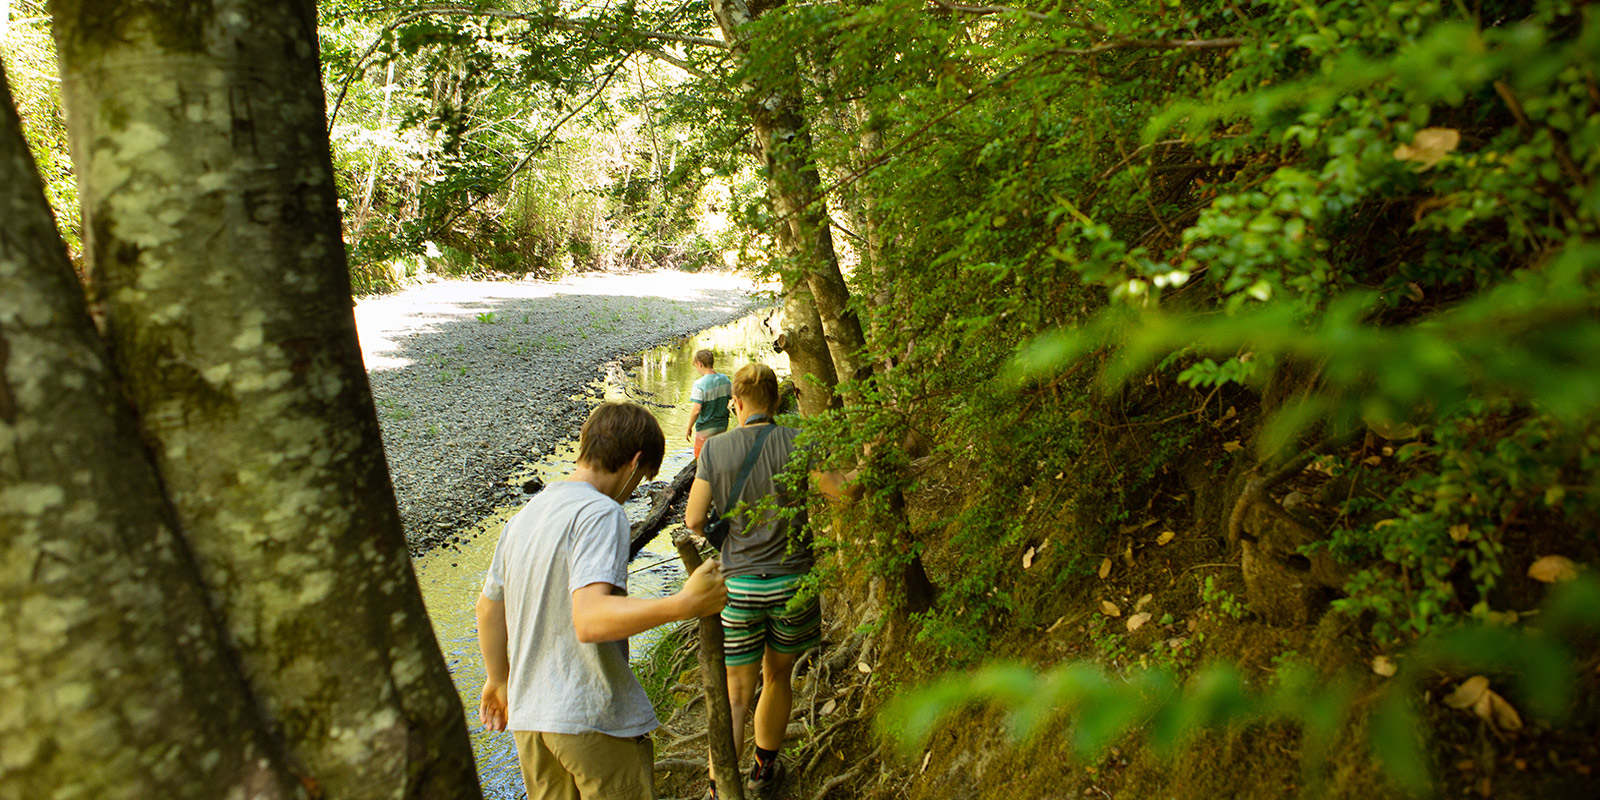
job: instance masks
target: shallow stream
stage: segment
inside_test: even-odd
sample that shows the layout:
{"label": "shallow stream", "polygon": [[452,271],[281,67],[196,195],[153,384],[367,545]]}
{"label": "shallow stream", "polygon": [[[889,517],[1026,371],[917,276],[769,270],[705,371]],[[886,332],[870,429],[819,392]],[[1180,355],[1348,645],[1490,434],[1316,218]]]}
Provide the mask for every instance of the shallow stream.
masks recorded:
{"label": "shallow stream", "polygon": [[[413,561],[438,641],[463,700],[485,798],[513,800],[524,795],[512,734],[487,732],[477,722],[478,699],[485,674],[477,643],[474,607],[502,527],[522,506],[502,507],[478,524],[460,548],[439,547]],[[656,415],[667,437],[667,450],[657,481],[668,481],[692,460],[692,449],[682,434],[689,421],[689,392],[697,374],[692,365],[693,352],[704,347],[716,353],[716,369],[731,376],[739,367],[756,360],[768,364],[781,375],[788,372],[787,358],[771,350],[773,335],[765,324],[769,313],[764,311],[642,353],[637,367],[627,372],[611,364],[585,400],[630,399],[642,403]],[[661,596],[676,591],[685,576],[670,540],[674,526],[667,527],[630,564],[629,595],[641,597]],[[577,430],[569,442],[541,460],[526,464],[506,480],[517,487],[534,478],[547,482],[565,477],[574,467]],[[631,520],[638,521],[649,513],[651,501],[647,483],[623,507]],[[635,663],[647,653],[664,628],[634,635],[628,644]]]}

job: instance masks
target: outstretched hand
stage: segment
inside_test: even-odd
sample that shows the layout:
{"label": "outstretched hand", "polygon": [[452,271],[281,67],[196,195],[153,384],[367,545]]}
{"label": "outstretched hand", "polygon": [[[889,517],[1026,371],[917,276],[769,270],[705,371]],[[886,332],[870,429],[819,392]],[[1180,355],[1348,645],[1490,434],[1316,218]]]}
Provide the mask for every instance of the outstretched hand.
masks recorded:
{"label": "outstretched hand", "polygon": [[721,612],[726,602],[727,592],[719,560],[712,558],[705,561],[688,578],[679,594],[686,603],[689,618],[710,616]]}
{"label": "outstretched hand", "polygon": [[508,723],[507,687],[504,683],[496,684],[491,681],[485,683],[480,695],[480,722],[487,729],[493,731],[504,731]]}

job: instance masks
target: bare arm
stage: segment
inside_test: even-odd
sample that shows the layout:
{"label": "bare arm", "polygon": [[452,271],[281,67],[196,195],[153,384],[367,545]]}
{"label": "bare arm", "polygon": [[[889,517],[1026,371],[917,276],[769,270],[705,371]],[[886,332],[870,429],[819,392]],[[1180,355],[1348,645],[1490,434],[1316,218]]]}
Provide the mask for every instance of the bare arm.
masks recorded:
{"label": "bare arm", "polygon": [[726,590],[717,559],[709,559],[689,577],[682,590],[672,596],[657,598],[637,598],[614,594],[615,587],[608,583],[591,583],[572,592],[572,620],[578,640],[584,644],[621,640],[632,635],[669,622],[706,616],[720,612],[726,600]]}
{"label": "bare arm", "polygon": [[864,486],[859,483],[859,470],[852,470],[848,472],[835,471],[813,472],[812,476],[816,481],[818,488],[826,497],[851,501],[859,500],[864,493]]}
{"label": "bare arm", "polygon": [[480,594],[476,606],[479,645],[484,659],[487,677],[480,698],[480,722],[491,730],[500,731],[505,729],[508,720],[507,697],[507,684],[509,677],[508,634],[504,602],[491,600]]}
{"label": "bare arm", "polygon": [[695,422],[700,414],[702,409],[702,404],[699,402],[693,402],[690,406],[690,412],[689,421],[686,430],[686,440],[692,440],[694,431]]}
{"label": "bare arm", "polygon": [[685,511],[685,525],[689,530],[698,535],[704,536],[706,523],[708,522],[711,503],[711,488],[708,481],[697,477],[692,484]]}

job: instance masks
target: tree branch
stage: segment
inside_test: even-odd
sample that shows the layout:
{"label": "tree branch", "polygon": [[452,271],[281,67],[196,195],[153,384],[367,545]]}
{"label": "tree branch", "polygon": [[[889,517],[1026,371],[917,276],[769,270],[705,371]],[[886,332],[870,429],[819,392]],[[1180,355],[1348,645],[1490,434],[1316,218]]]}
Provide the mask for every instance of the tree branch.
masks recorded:
{"label": "tree branch", "polygon": [[696,77],[703,79],[709,78],[710,74],[690,64],[685,60],[677,57],[664,50],[652,48],[638,48],[636,52],[642,55],[648,55],[678,68]]}
{"label": "tree branch", "polygon": [[447,5],[417,5],[396,7],[391,10],[416,12],[446,16],[474,16],[545,23],[562,30],[577,32],[584,32],[596,29],[610,29],[659,41],[667,41],[726,50],[729,46],[720,39],[659,31],[611,28],[596,21],[581,21],[560,17],[516,12],[497,9],[464,7]]}
{"label": "tree branch", "polygon": [[[807,205],[856,182],[889,162],[904,148],[959,111],[1002,84],[1022,69],[1049,55],[1087,55],[1122,49],[1220,49],[1240,46],[1249,40],[1237,37],[1191,40],[1151,39],[1120,37],[1109,42],[1089,48],[1060,48],[1047,51],[1031,60],[988,81],[984,87],[970,93],[954,106],[884,150],[856,171],[821,189],[816,198],[812,198]],[[1103,33],[1107,30],[1096,23],[1086,23],[1050,18],[1062,24],[1092,32]],[[950,4],[943,0],[931,0],[952,10],[977,13],[969,9],[979,8]],[[1004,7],[980,7],[989,10],[985,13],[999,13]],[[904,151],[911,152],[928,143],[922,142],[915,146]]]}
{"label": "tree branch", "polygon": [[997,5],[979,6],[972,6],[955,3],[944,0],[931,0],[937,5],[947,10],[962,13],[978,16],[983,16],[996,14],[1011,13],[1029,17],[1042,21],[1051,21],[1049,15],[1029,10]]}
{"label": "tree branch", "polygon": [[[329,117],[328,130],[332,130],[352,81],[364,68],[365,63],[397,27],[413,20],[428,16],[474,16],[532,22],[541,22],[566,31],[588,34],[604,27],[559,17],[521,13],[492,9],[481,9],[450,6],[425,6],[419,6],[372,9],[370,13],[407,12],[388,23],[381,29],[371,45],[358,57],[343,81]],[[615,29],[621,32],[640,36],[644,38],[727,50],[729,45],[719,39],[656,31]],[[660,49],[639,46],[630,51],[651,56],[701,78],[710,77],[707,73],[693,66],[683,59]]]}
{"label": "tree branch", "polygon": [[475,200],[454,212],[426,235],[430,238],[437,235],[483,200],[498,191],[530,162],[532,158],[540,153],[562,126],[590,103],[602,94],[623,65],[632,55],[626,55],[610,69],[594,92],[553,125],[543,138],[498,182]]}
{"label": "tree branch", "polygon": [[328,131],[332,131],[351,82],[363,71],[366,60],[386,41],[388,35],[398,26],[426,15],[426,13],[414,13],[401,16],[387,24],[378,34],[371,45],[360,55],[343,80],[339,92],[329,116]]}
{"label": "tree branch", "polygon": [[1088,48],[1059,48],[1049,52],[1058,55],[1091,55],[1110,51],[1128,49],[1146,49],[1167,50],[1174,49],[1199,50],[1236,48],[1245,44],[1249,41],[1241,37],[1227,37],[1212,39],[1146,39],[1123,37],[1119,36],[1108,42]]}
{"label": "tree branch", "polygon": [[1087,48],[1065,48],[1051,51],[1061,55],[1087,55],[1121,49],[1213,49],[1237,47],[1248,41],[1239,37],[1229,37],[1214,39],[1199,39],[1141,38],[1111,33],[1107,27],[1099,23],[1087,22],[1067,17],[1057,17],[1034,11],[998,5],[972,6],[955,3],[948,0],[931,0],[937,5],[949,11],[979,16],[1009,13],[1089,32],[1111,36],[1111,41]]}

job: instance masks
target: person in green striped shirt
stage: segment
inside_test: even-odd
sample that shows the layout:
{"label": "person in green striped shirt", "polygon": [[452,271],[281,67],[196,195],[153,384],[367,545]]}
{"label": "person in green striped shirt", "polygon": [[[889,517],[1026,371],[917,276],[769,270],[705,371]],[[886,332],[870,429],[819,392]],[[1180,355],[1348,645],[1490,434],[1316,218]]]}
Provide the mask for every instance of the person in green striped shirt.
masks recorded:
{"label": "person in green striped shirt", "polygon": [[701,377],[694,382],[691,392],[690,420],[686,429],[685,441],[692,441],[694,457],[698,458],[707,439],[727,430],[729,423],[729,400],[732,395],[732,385],[729,377],[714,370],[714,354],[709,349],[700,349],[693,355],[693,366]]}

